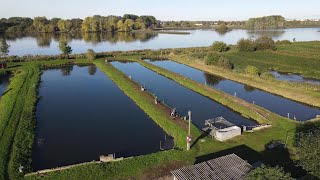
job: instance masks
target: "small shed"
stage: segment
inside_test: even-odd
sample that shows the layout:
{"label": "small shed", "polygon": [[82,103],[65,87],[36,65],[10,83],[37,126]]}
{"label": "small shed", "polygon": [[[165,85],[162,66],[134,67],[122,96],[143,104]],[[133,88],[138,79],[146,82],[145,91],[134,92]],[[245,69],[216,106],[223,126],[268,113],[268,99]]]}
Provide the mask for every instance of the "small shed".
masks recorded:
{"label": "small shed", "polygon": [[241,135],[241,128],[231,123],[222,117],[220,117],[211,119],[205,121],[205,128],[203,128],[203,131],[207,133],[213,138],[217,139],[219,141],[224,141],[235,137],[239,135]]}
{"label": "small shed", "polygon": [[234,154],[230,154],[225,156],[224,156],[204,162],[190,166],[175,170],[171,172],[175,180],[193,180],[197,179],[210,180],[231,180],[229,179],[238,180],[243,180],[252,169],[253,167],[246,161]]}
{"label": "small shed", "polygon": [[4,69],[7,68],[7,64],[3,62],[0,62],[0,69]]}

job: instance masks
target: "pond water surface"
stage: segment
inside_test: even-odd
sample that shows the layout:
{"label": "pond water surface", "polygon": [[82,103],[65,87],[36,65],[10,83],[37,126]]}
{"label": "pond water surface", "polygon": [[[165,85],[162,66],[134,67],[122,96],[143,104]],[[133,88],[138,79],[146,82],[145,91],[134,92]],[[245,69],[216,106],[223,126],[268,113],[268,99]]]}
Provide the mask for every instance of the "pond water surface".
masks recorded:
{"label": "pond water surface", "polygon": [[293,73],[286,73],[274,71],[271,71],[271,72],[275,77],[276,79],[285,81],[294,82],[303,83],[307,83],[316,85],[320,85],[320,79],[308,78],[306,78],[301,75]]}
{"label": "pond water surface", "polygon": [[69,66],[56,69],[45,70],[41,77],[40,94],[41,98],[37,107],[37,123],[36,136],[33,154],[33,169],[36,170],[50,168],[94,160],[98,160],[100,155],[106,155],[115,153],[116,157],[125,157],[146,154],[159,151],[160,141],[164,141],[166,133],[150,118],[130,99],[102,72],[92,65],[83,67],[75,66]]}
{"label": "pond water surface", "polygon": [[320,108],[310,106],[291,100],[269,93],[250,86],[239,83],[217,76],[213,75],[197,69],[169,60],[153,61],[155,60],[145,60],[148,62],[168,70],[175,72],[191,79],[198,82],[215,88],[223,91],[229,94],[234,95],[249,102],[254,103],[269,110],[285,117],[287,117],[288,113],[290,118],[294,119],[301,121],[309,120],[314,118],[318,115],[320,115]]}
{"label": "pond water surface", "polygon": [[288,40],[292,41],[294,37],[298,41],[311,41],[320,40],[320,28],[294,28],[290,29],[268,30],[247,30],[237,29],[224,33],[220,33],[213,30],[189,30],[190,34],[185,35],[179,34],[168,34],[146,33],[126,33],[82,34],[80,33],[71,35],[69,34],[51,34],[45,33],[33,35],[27,35],[7,34],[5,35],[7,42],[10,46],[10,51],[9,55],[35,55],[39,54],[44,55],[55,55],[60,54],[59,47],[58,49],[59,40],[67,41],[72,48],[74,54],[85,53],[88,49],[92,49],[97,52],[101,52],[127,50],[154,49],[167,48],[175,48],[192,47],[207,46],[211,45],[214,41],[222,41],[228,44],[236,44],[239,39],[244,38],[255,38],[264,35],[270,36],[275,40]]}
{"label": "pond water surface", "polygon": [[111,62],[111,64],[124,73],[129,76],[135,81],[142,85],[146,86],[148,90],[156,95],[159,99],[159,100],[163,101],[171,107],[176,109],[181,115],[186,116],[188,111],[192,111],[192,119],[193,123],[199,128],[203,128],[205,120],[213,118],[222,116],[229,121],[239,126],[244,125],[249,126],[258,124],[257,122],[247,119],[243,117],[239,114],[224,106],[185,87],[144,67],[136,62]]}
{"label": "pond water surface", "polygon": [[7,76],[3,76],[1,77],[0,75],[0,98],[1,98],[3,94],[6,90],[9,84],[9,76],[5,75]]}

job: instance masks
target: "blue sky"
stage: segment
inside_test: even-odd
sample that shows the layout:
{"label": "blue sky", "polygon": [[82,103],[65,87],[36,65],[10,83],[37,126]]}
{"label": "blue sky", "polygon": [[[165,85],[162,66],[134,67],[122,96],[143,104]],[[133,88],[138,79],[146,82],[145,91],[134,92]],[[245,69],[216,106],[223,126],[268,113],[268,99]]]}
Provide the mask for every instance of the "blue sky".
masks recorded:
{"label": "blue sky", "polygon": [[277,14],[290,19],[296,18],[300,19],[311,18],[315,18],[320,19],[320,0],[218,0],[133,0],[49,0],[0,0],[0,18],[4,18],[16,16],[22,16],[31,17],[40,16],[68,18],[78,17],[82,18],[87,16],[96,15],[122,15],[126,13],[130,13],[140,15],[154,15],[157,19],[164,20],[244,20],[253,17]]}

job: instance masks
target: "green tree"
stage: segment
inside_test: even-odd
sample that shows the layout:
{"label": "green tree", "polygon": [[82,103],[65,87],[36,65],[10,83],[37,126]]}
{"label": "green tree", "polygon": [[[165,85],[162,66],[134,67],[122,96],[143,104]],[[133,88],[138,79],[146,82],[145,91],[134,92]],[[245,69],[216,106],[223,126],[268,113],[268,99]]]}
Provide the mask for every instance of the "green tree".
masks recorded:
{"label": "green tree", "polygon": [[143,19],[139,18],[137,20],[136,18],[135,24],[135,28],[138,29],[142,29],[142,30],[146,29],[146,27],[143,21]]}
{"label": "green tree", "polygon": [[119,18],[114,16],[109,16],[107,20],[107,26],[106,30],[110,32],[113,32],[118,30],[117,23],[119,20]]}
{"label": "green tree", "polygon": [[221,56],[219,54],[215,53],[209,53],[205,58],[205,64],[208,65],[216,65]]}
{"label": "green tree", "polygon": [[86,55],[86,56],[88,60],[92,60],[96,59],[96,54],[93,49],[88,49]]}
{"label": "green tree", "polygon": [[271,38],[267,36],[262,36],[258,38],[254,41],[255,45],[255,50],[265,50],[269,49],[272,50],[276,50],[276,45],[275,41]]}
{"label": "green tree", "polygon": [[131,19],[127,19],[126,21],[125,19],[124,25],[124,29],[126,32],[130,31],[134,29],[134,21]]}
{"label": "green tree", "polygon": [[126,14],[123,16],[123,20],[124,18],[125,20],[130,19],[134,21],[139,18],[139,16],[132,14]]}
{"label": "green tree", "polygon": [[246,27],[250,29],[272,29],[281,28],[285,27],[285,22],[286,22],[285,18],[281,16],[277,16],[273,15],[274,16],[268,16],[256,18],[250,18],[246,23]]}
{"label": "green tree", "polygon": [[68,20],[59,20],[57,24],[58,27],[61,32],[70,32],[72,29],[72,21]]}
{"label": "green tree", "polygon": [[0,54],[1,56],[5,56],[8,55],[9,51],[10,45],[8,45],[5,39],[6,38],[1,38],[0,43]]}
{"label": "green tree", "polygon": [[90,26],[91,17],[86,17],[82,23],[81,29],[82,31],[88,33],[86,32],[91,32],[91,27],[90,29],[91,24]]}
{"label": "green tree", "polygon": [[64,41],[60,41],[59,44],[59,48],[63,55],[65,55],[68,59],[69,57],[69,56],[72,52],[72,48],[67,44],[68,43]]}
{"label": "green tree", "polygon": [[292,178],[290,173],[286,173],[281,167],[275,166],[277,167],[272,167],[264,165],[262,165],[262,166],[255,169],[250,172],[246,178],[248,180],[267,180],[265,179],[272,180],[294,180],[294,178]]}
{"label": "green tree", "polygon": [[240,39],[237,44],[237,46],[239,50],[240,51],[244,52],[248,52],[255,51],[256,50],[255,43],[253,40],[249,39]]}
{"label": "green tree", "polygon": [[223,42],[215,41],[217,42],[214,42],[212,46],[211,46],[214,51],[220,52],[224,52],[229,50],[230,48],[228,45]]}
{"label": "green tree", "polygon": [[117,27],[118,31],[125,31],[125,29],[124,24],[122,20],[119,20],[117,23]]}
{"label": "green tree", "polygon": [[245,73],[249,75],[258,76],[259,74],[259,72],[258,68],[254,66],[248,65],[245,69]]}
{"label": "green tree", "polygon": [[215,28],[216,31],[221,32],[227,32],[229,28],[227,26],[225,23],[220,23],[222,24],[218,25],[219,26]]}
{"label": "green tree", "polygon": [[47,26],[49,22],[46,17],[35,17],[33,21],[33,25],[39,33],[40,32],[47,32],[49,28],[47,27],[49,26]]}
{"label": "green tree", "polygon": [[303,168],[311,173],[311,174],[320,178],[320,126],[320,122],[311,122],[305,124],[298,128],[299,130],[296,136],[295,144],[297,151],[296,155],[297,154],[299,158],[299,163]]}

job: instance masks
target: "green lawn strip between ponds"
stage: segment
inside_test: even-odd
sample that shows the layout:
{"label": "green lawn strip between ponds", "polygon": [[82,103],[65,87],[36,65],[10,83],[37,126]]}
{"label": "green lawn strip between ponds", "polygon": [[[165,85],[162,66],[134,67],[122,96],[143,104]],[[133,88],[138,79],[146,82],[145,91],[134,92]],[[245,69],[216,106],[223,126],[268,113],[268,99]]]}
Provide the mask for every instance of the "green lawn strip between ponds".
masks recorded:
{"label": "green lawn strip between ponds", "polygon": [[[0,101],[0,125],[1,129],[0,152],[0,179],[8,179],[6,178],[17,179],[13,177],[19,177],[23,174],[18,174],[18,169],[15,167],[19,167],[21,162],[22,163],[26,162],[25,167],[27,168],[31,165],[27,162],[30,160],[28,156],[31,151],[31,147],[33,143],[33,126],[34,122],[33,111],[33,106],[29,107],[31,102],[32,103],[37,100],[33,96],[35,93],[36,88],[33,90],[29,91],[33,83],[36,83],[36,78],[33,78],[34,74],[34,69],[29,67],[24,67],[19,69],[20,72],[16,72],[15,76],[11,78],[11,82],[7,89],[7,92],[3,96]],[[21,126],[29,124],[31,126],[25,127]],[[17,150],[17,147],[22,148]],[[24,137],[22,136],[27,135]],[[16,158],[21,157],[23,158]]]}

